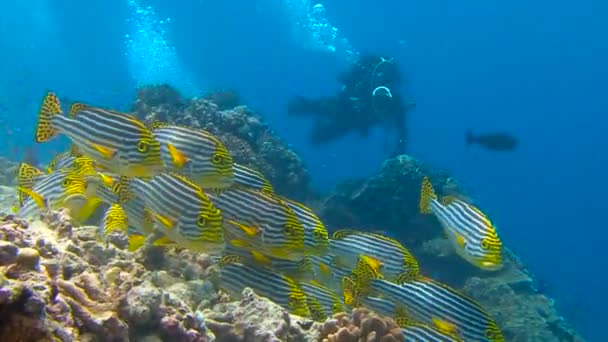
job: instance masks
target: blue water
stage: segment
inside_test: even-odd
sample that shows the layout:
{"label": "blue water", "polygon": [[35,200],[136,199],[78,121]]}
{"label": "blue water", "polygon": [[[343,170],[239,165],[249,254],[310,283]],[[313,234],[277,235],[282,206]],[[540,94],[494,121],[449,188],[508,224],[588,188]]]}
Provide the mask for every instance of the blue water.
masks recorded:
{"label": "blue water", "polygon": [[[602,219],[608,186],[603,177],[606,165],[606,92],[608,88],[608,5],[597,1],[457,1],[324,1],[326,12],[313,12],[312,3],[302,0],[269,0],[185,1],[177,8],[174,1],[104,1],[32,0],[27,3],[3,2],[0,6],[0,138],[8,142],[0,146],[1,155],[19,154],[31,143],[36,111],[43,93],[51,88],[63,97],[128,110],[138,84],[170,82],[186,95],[194,95],[211,87],[237,88],[247,104],[262,112],[275,129],[288,140],[307,163],[316,186],[326,190],[341,179],[375,173],[386,156],[380,130],[367,139],[353,136],[320,148],[313,148],[307,140],[311,123],[306,119],[285,116],[286,101],[295,94],[310,96],[330,95],[337,90],[336,76],[359,51],[395,55],[408,81],[407,91],[418,104],[409,119],[411,141],[408,152],[423,160],[453,172],[497,223],[506,245],[516,252],[543,283],[564,314],[591,340],[608,341],[608,332],[599,328],[606,304],[604,288],[608,263],[604,249],[608,228]],[[464,132],[469,128],[475,131],[505,130],[520,138],[520,148],[513,153],[499,154],[464,146]],[[52,151],[62,148],[61,141],[38,149],[39,158],[48,160]]]}

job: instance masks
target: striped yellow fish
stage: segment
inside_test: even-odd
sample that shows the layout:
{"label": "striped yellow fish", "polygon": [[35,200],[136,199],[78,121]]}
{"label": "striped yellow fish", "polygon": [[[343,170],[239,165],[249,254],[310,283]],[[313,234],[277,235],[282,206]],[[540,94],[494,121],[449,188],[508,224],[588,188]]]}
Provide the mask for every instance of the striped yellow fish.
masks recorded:
{"label": "striped yellow fish", "polygon": [[112,172],[126,176],[152,176],[162,171],[163,167],[160,150],[160,143],[154,139],[152,133],[145,125],[135,118],[127,114],[80,104],[72,105],[69,117],[63,115],[58,98],[52,93],[48,93],[43,102],[40,112],[35,137],[37,142],[46,142],[58,134],[63,134],[69,137],[80,152],[94,159],[99,166]]}
{"label": "striped yellow fish", "polygon": [[[107,216],[100,228],[100,237],[102,238],[111,231],[116,229],[125,231],[125,227],[116,225],[118,223],[123,224],[122,215],[126,217],[126,224],[132,233],[134,229],[142,233],[136,235],[148,235],[152,233],[153,227],[153,222],[149,216],[145,214],[144,206],[144,202],[142,198],[128,194],[121,197],[121,187],[128,186],[128,180],[115,176],[111,176],[112,182],[110,187],[106,186],[98,188],[98,197],[105,203],[111,206],[118,203],[124,212],[117,211],[106,213]],[[111,218],[111,215],[118,215],[116,219],[112,218],[116,224],[109,225],[106,220]],[[116,206],[113,210],[120,210]],[[129,236],[134,235],[129,233]]]}
{"label": "striped yellow fish", "polygon": [[322,255],[326,254],[328,252],[330,244],[329,240],[328,233],[323,223],[320,219],[311,209],[300,203],[283,197],[281,198],[293,211],[304,228],[304,245],[307,254]]}
{"label": "striped yellow fish", "polygon": [[408,314],[404,307],[397,305],[394,301],[378,297],[366,296],[360,300],[361,305],[371,310],[376,312],[381,315],[386,316],[392,317],[397,323],[403,326],[411,322],[411,318]]}
{"label": "striped yellow fish", "polygon": [[477,303],[472,299],[446,285],[425,277],[405,279],[402,283],[398,284],[382,279],[380,274],[376,273],[371,265],[367,264],[364,260],[360,260],[352,278],[357,291],[349,292],[360,297],[354,302],[361,302],[361,298],[371,294],[381,295],[405,309],[408,317],[415,321],[432,326],[444,333],[455,335],[467,341],[504,342],[504,336],[492,317]]}
{"label": "striped yellow fish", "polygon": [[[23,189],[32,189],[37,182],[46,176],[43,171],[29,164],[25,163],[21,163],[18,168],[17,183],[18,188]],[[23,206],[25,201],[28,197],[27,193],[23,191],[18,191],[18,202],[19,206]]]}
{"label": "striped yellow fish", "polygon": [[293,314],[305,317],[309,317],[310,313],[304,293],[294,280],[286,276],[263,267],[259,267],[243,264],[238,256],[224,256],[219,263],[221,268],[220,277],[220,287],[225,291],[232,295],[238,296],[247,286],[259,295],[267,298],[281,306]]}
{"label": "striped yellow fish", "polygon": [[334,233],[330,242],[330,253],[335,255],[334,263],[339,267],[353,269],[357,263],[359,258],[363,258],[378,271],[382,273],[386,279],[394,280],[398,277],[406,274],[412,277],[416,277],[419,273],[419,266],[417,261],[413,255],[398,241],[392,238],[373,233],[350,230],[339,230]]}
{"label": "striped yellow fish", "polygon": [[344,312],[346,308],[343,302],[337,294],[327,287],[317,281],[309,281],[307,282],[302,282],[299,284],[301,288],[306,296],[307,302],[311,316],[315,321],[324,322],[329,317],[340,312]]}
{"label": "striped yellow fish", "polygon": [[161,143],[161,158],[169,171],[178,172],[186,176],[202,188],[225,188],[234,184],[234,169],[232,157],[222,142],[213,135],[205,130],[178,126],[165,123],[155,122],[150,127],[155,139]]}
{"label": "striped yellow fish", "polygon": [[405,325],[402,329],[402,333],[406,341],[410,342],[465,342],[465,340],[453,334],[444,332],[429,325],[417,323],[412,322]]}
{"label": "striped yellow fish", "polygon": [[228,243],[224,251],[224,256],[230,255],[239,256],[241,263],[269,268],[277,272],[284,274],[297,281],[308,281],[314,279],[314,274],[313,265],[309,257],[304,257],[302,260],[296,261],[281,259],[265,255],[253,249],[247,249],[235,246],[229,243]]}
{"label": "striped yellow fish", "polygon": [[71,165],[73,161],[76,157],[71,154],[70,151],[66,151],[56,155],[50,162],[47,167],[47,173],[51,173],[53,171],[67,167]]}
{"label": "striped yellow fish", "polygon": [[235,184],[257,190],[262,191],[271,192],[275,192],[270,182],[259,171],[252,169],[237,163],[234,163],[234,178]]}
{"label": "striped yellow fish", "polygon": [[327,287],[342,294],[342,279],[347,276],[350,276],[354,265],[349,268],[344,268],[336,266],[333,262],[335,256],[331,254],[321,256],[311,255],[306,257],[311,261],[313,269],[313,279],[322,283]]}
{"label": "striped yellow fish", "polygon": [[216,208],[205,194],[201,188],[185,177],[177,174],[164,173],[156,176],[147,181],[138,178],[131,180],[128,186],[129,190],[133,195],[143,199],[145,214],[150,216],[154,223],[154,228],[179,246],[193,250],[210,254],[220,254],[224,247],[224,233],[222,225],[222,215],[220,210]]}
{"label": "striped yellow fish", "polygon": [[446,232],[449,240],[454,247],[458,255],[471,264],[485,270],[499,270],[502,266],[502,244],[492,223],[486,215],[473,205],[454,197],[446,197],[440,202],[434,191],[429,178],[425,177],[422,183],[420,199],[420,212],[424,214],[434,213]]}
{"label": "striped yellow fish", "polygon": [[37,178],[30,188],[23,186],[18,187],[18,191],[28,196],[20,195],[23,200],[23,204],[18,210],[17,215],[26,218],[31,218],[42,210],[54,210],[62,208],[68,209],[71,215],[77,214],[87,202],[86,192],[87,184],[83,176],[67,170],[60,170],[47,175]]}
{"label": "striped yellow fish", "polygon": [[228,189],[206,192],[214,205],[222,211],[228,241],[236,246],[256,250],[264,254],[278,258],[296,261],[301,260],[304,256],[304,227],[290,207],[283,201],[275,195],[241,187],[233,187]]}

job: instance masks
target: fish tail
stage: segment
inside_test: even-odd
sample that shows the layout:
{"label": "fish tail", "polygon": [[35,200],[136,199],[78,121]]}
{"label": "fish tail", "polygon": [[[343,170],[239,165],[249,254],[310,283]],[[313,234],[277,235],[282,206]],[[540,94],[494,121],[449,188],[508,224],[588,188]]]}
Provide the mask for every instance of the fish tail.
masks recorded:
{"label": "fish tail", "polygon": [[430,214],[431,212],[430,201],[437,198],[429,178],[425,176],[422,181],[419,206],[420,213],[425,214]]}
{"label": "fish tail", "polygon": [[466,133],[465,139],[467,146],[474,142],[474,137],[472,132],[469,128]]}
{"label": "fish tail", "polygon": [[44,99],[39,113],[37,127],[36,125],[35,140],[38,144],[39,143],[45,142],[53,138],[57,133],[57,129],[52,126],[52,118],[57,115],[61,115],[62,113],[61,106],[58,98],[53,92],[49,92]]}

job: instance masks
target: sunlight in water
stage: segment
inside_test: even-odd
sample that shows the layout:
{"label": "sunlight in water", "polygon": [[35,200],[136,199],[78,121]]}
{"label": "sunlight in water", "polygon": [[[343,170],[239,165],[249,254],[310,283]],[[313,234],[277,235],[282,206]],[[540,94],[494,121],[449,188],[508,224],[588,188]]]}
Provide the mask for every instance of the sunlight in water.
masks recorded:
{"label": "sunlight in water", "polygon": [[152,6],[144,7],[136,0],[129,0],[128,4],[131,11],[131,16],[127,21],[130,25],[130,33],[125,34],[126,52],[131,73],[138,86],[167,83],[179,89],[184,96],[195,96],[201,92],[188,72],[182,67],[175,49],[167,39],[167,27],[171,22],[171,18],[161,19]]}

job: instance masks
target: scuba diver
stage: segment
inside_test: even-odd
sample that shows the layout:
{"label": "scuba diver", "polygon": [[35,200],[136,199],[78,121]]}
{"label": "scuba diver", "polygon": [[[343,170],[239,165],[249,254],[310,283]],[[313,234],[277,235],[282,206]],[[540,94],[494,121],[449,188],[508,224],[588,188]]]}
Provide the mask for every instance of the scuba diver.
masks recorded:
{"label": "scuba diver", "polygon": [[311,134],[311,140],[313,144],[317,145],[331,142],[351,132],[358,132],[363,136],[367,136],[370,129],[376,125],[383,125],[386,133],[385,147],[388,147],[388,140],[391,132],[396,132],[397,142],[393,149],[393,155],[404,154],[407,141],[406,114],[413,104],[404,103],[404,99],[399,93],[399,88],[401,84],[401,77],[394,59],[375,55],[363,55],[350,69],[339,76],[339,80],[343,87],[334,97],[323,97],[316,99],[310,99],[298,96],[290,101],[288,105],[288,114],[293,115],[300,115],[313,114],[315,118],[314,128]]}

